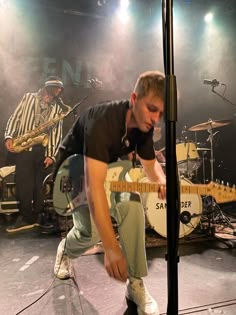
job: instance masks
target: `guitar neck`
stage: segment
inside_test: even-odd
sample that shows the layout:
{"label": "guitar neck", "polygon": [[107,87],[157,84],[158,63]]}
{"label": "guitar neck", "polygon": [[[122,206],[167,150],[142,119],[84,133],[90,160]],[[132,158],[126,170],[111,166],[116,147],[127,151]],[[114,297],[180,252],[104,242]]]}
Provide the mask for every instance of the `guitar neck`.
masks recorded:
{"label": "guitar neck", "polygon": [[[216,202],[220,203],[236,201],[236,189],[226,186],[212,182],[208,184],[198,184],[184,185],[180,185],[180,193],[187,194],[209,195],[215,198]],[[149,183],[141,182],[135,182],[117,181],[113,181],[109,183],[109,187],[110,191],[115,192],[134,192],[145,193],[156,192],[159,190],[160,184],[148,182]]]}
{"label": "guitar neck", "polygon": [[[110,185],[110,190],[114,192],[133,192],[146,193],[157,192],[161,186],[160,184],[154,183],[148,182],[150,183],[119,181],[113,181],[109,183]],[[206,195],[210,193],[211,189],[206,185],[200,184],[202,185],[181,185],[180,188],[180,192],[183,193],[195,193],[201,195]]]}

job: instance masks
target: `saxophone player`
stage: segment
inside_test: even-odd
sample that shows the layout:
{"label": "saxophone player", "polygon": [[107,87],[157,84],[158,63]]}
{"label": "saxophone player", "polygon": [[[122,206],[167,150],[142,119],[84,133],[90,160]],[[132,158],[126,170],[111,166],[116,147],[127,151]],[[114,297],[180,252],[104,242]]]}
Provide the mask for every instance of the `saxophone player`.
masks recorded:
{"label": "saxophone player", "polygon": [[39,135],[36,137],[29,136],[36,130],[40,130],[40,126],[55,118],[63,112],[59,98],[63,91],[63,83],[59,77],[54,76],[50,76],[39,91],[35,93],[26,93],[7,122],[5,133],[5,146],[8,151],[15,153],[15,159],[16,169],[15,173],[16,189],[16,196],[19,203],[19,214],[15,223],[7,228],[8,233],[31,229],[40,225],[43,212],[44,200],[43,192],[42,188],[45,175],[45,169],[54,163],[57,149],[62,138],[62,121],[58,121],[52,128],[48,128],[47,133],[43,136]]}

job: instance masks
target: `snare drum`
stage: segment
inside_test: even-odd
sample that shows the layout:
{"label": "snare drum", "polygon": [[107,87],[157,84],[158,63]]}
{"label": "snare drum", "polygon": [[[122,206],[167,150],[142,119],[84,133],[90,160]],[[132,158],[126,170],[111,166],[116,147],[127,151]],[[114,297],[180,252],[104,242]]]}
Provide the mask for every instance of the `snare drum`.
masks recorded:
{"label": "snare drum", "polygon": [[[202,201],[200,196],[192,193],[188,194],[185,193],[180,196],[181,201],[180,219],[180,223],[179,238],[183,237],[189,234],[196,228],[199,223],[202,211]],[[160,235],[164,237],[168,236],[167,235],[166,220],[166,200],[159,199],[157,192],[150,192],[152,193],[142,194],[142,199],[145,209],[147,219],[150,226]],[[192,183],[184,177],[181,181],[181,185],[191,185]],[[140,182],[149,182],[147,178],[143,178]]]}
{"label": "snare drum", "polygon": [[187,174],[198,169],[201,165],[200,159],[198,153],[196,145],[194,142],[181,142],[183,143],[178,143],[176,146],[176,154],[177,158],[178,170],[180,174]]}

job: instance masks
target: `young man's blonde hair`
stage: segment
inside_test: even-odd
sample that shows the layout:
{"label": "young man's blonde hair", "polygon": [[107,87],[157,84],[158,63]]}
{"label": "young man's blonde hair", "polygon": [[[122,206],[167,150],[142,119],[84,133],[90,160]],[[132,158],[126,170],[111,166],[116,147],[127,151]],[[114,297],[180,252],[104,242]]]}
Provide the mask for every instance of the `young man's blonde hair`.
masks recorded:
{"label": "young man's blonde hair", "polygon": [[163,101],[164,97],[164,78],[165,80],[164,74],[159,71],[147,71],[141,74],[140,74],[137,80],[134,88],[134,92],[137,94],[137,98],[139,99],[145,97],[150,91],[153,92],[154,96],[156,96],[162,99]]}

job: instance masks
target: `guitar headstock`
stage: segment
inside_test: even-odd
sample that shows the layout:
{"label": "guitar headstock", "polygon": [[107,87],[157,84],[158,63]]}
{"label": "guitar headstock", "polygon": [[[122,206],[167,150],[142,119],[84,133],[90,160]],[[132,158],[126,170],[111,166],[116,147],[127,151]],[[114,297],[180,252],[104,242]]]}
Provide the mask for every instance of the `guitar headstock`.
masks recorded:
{"label": "guitar headstock", "polygon": [[223,185],[218,183],[212,182],[210,182],[207,186],[207,191],[209,191],[209,195],[213,196],[215,199],[217,203],[224,203],[229,202],[236,201],[236,191],[235,186],[231,187]]}

